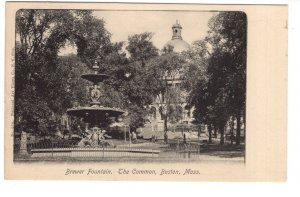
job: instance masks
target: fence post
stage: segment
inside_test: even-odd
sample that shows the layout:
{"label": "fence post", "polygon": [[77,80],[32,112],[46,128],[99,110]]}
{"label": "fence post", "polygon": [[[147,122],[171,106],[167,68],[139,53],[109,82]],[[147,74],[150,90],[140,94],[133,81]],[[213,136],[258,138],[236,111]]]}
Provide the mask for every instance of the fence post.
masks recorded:
{"label": "fence post", "polygon": [[188,144],[188,158],[190,158],[191,152],[191,147],[189,142]]}
{"label": "fence post", "polygon": [[102,146],[102,158],[104,158],[104,146]]}
{"label": "fence post", "polygon": [[126,124],[124,127],[124,141],[126,145]]}
{"label": "fence post", "polygon": [[176,150],[176,155],[178,155],[179,154],[180,156],[180,151],[179,153],[180,149],[179,151],[180,148],[179,145],[180,147],[179,139],[177,139]]}
{"label": "fence post", "polygon": [[51,138],[51,142],[52,154],[52,159],[54,155],[53,154],[53,140]]}
{"label": "fence post", "polygon": [[186,157],[187,145],[185,144],[183,144],[183,151],[184,149],[183,153],[185,159]]}
{"label": "fence post", "polygon": [[129,147],[131,147],[131,135],[130,126],[128,131],[129,133]]}

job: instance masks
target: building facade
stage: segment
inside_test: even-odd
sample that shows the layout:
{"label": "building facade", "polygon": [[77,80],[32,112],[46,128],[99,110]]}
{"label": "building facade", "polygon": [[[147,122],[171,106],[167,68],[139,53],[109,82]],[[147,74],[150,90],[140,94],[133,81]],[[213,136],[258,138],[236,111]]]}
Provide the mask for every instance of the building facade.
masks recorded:
{"label": "building facade", "polygon": [[[164,123],[164,115],[168,109],[168,113],[172,114],[172,110],[174,115],[168,117],[167,125],[168,129],[168,136],[171,140],[175,136],[180,138],[181,132],[177,132],[183,130],[189,130],[193,129],[193,112],[194,108],[189,107],[186,101],[187,93],[181,90],[180,86],[182,82],[182,75],[183,71],[178,71],[172,77],[168,76],[165,76],[169,89],[177,93],[177,99],[174,99],[173,102],[167,104],[162,98],[162,94],[158,96],[150,107],[150,111],[148,119],[149,121],[142,130],[143,130],[143,138],[148,138],[154,136],[159,139],[163,139]],[[190,46],[182,37],[182,27],[177,20],[176,22],[172,27],[172,38],[164,46],[164,48],[171,48],[174,52],[179,53],[189,50]]]}

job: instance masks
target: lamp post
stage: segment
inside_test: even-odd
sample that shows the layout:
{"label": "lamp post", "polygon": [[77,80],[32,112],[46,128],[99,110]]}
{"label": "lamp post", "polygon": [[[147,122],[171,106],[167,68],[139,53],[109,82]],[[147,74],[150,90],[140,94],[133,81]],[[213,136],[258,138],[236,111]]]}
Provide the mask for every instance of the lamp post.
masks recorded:
{"label": "lamp post", "polygon": [[124,127],[124,141],[126,144],[126,138],[127,127],[128,125],[128,130],[129,144],[129,148],[131,145],[131,137],[130,128],[128,124],[125,124]]}
{"label": "lamp post", "polygon": [[[129,141],[129,148],[131,144],[131,139],[130,128],[128,124],[125,124],[124,127],[125,127],[124,131],[125,129],[124,134],[124,141],[126,144],[126,135],[127,129],[126,129],[128,125],[128,129]],[[127,72],[123,75],[128,79],[129,79],[129,78],[132,74],[133,73]],[[125,116],[129,115],[127,114],[129,113],[125,113]]]}
{"label": "lamp post", "polygon": [[[131,145],[131,135],[130,128],[128,124],[125,124],[125,138],[126,136],[126,132],[127,130],[126,129],[128,125],[128,130],[129,144],[129,148]],[[124,139],[126,140],[126,138]],[[125,141],[125,142],[126,142],[127,141]]]}
{"label": "lamp post", "polygon": [[168,130],[167,123],[168,119],[167,115],[168,117],[168,111],[167,107],[168,109],[168,105],[167,101],[168,103],[166,96],[167,93],[168,95],[168,89],[167,74],[165,74],[162,79],[163,79],[163,80],[165,84],[165,91],[163,92],[164,96],[163,94],[163,100],[162,113],[164,117],[164,139],[165,143],[168,143],[168,133],[167,135]]}
{"label": "lamp post", "polygon": [[126,145],[126,125],[124,125],[124,141]]}

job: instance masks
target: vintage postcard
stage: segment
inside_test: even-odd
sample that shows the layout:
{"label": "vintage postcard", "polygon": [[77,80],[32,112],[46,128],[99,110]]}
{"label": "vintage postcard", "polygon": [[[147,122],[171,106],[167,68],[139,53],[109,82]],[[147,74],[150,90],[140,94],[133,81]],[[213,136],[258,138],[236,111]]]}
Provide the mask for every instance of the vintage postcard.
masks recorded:
{"label": "vintage postcard", "polygon": [[287,168],[287,60],[288,10],[286,5],[226,5],[101,3],[6,2],[6,44],[5,107],[5,179],[110,180],[211,181],[285,181]]}

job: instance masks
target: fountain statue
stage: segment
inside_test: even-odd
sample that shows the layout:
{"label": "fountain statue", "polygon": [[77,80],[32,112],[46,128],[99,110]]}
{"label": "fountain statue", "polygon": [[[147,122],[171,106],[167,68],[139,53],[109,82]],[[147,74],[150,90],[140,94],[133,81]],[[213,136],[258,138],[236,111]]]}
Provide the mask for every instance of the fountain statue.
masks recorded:
{"label": "fountain statue", "polygon": [[110,142],[105,139],[110,138],[103,129],[104,125],[108,120],[109,118],[113,117],[117,117],[123,114],[125,112],[119,108],[109,107],[105,107],[101,105],[101,98],[103,95],[101,91],[101,87],[100,83],[109,78],[109,75],[103,74],[98,73],[99,66],[98,66],[96,61],[93,67],[94,73],[84,74],[80,77],[93,83],[89,91],[91,101],[90,106],[84,107],[80,107],[80,106],[67,109],[67,114],[73,116],[82,118],[86,125],[83,139],[78,143],[78,147],[95,147],[106,146],[108,145],[112,146],[114,145]]}

